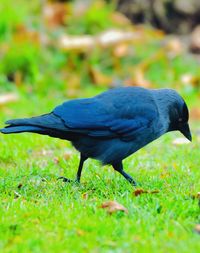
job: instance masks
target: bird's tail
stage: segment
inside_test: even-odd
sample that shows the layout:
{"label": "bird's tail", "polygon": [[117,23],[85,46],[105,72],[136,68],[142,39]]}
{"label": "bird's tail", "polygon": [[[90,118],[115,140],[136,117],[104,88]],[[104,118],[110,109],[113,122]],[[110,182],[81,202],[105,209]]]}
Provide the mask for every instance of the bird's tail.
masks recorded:
{"label": "bird's tail", "polygon": [[47,114],[36,117],[19,119],[16,119],[8,120],[5,124],[9,125],[4,128],[0,129],[0,132],[4,134],[20,133],[25,132],[29,132],[43,134],[51,134],[57,132],[57,130],[64,131],[66,131],[66,128],[61,120],[52,113]]}
{"label": "bird's tail", "polygon": [[0,129],[0,132],[4,134],[8,134],[17,133],[28,132],[41,133],[45,130],[39,127],[33,126],[27,126],[23,125],[19,126],[14,126],[10,125],[12,126],[7,126],[4,128]]}

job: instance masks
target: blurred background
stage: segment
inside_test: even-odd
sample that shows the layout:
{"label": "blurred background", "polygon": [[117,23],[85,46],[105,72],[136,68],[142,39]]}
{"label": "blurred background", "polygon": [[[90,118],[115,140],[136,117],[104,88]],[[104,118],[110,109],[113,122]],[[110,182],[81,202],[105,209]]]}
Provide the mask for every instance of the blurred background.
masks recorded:
{"label": "blurred background", "polygon": [[[4,122],[9,119],[37,116],[49,112],[56,106],[66,100],[81,97],[90,97],[108,89],[121,86],[140,86],[150,88],[174,88],[183,96],[190,109],[190,124],[194,141],[188,145],[185,138],[178,132],[167,134],[155,142],[139,151],[124,161],[125,170],[140,183],[136,190],[109,166],[102,170],[98,162],[90,159],[85,166],[83,178],[80,186],[76,184],[67,184],[56,181],[59,176],[74,178],[79,161],[79,155],[68,142],[34,134],[6,135],[0,134],[0,252],[108,252],[199,252],[200,214],[200,190],[199,186],[200,170],[200,16],[200,0],[76,0],[72,1],[28,0],[0,0],[0,128],[4,127]],[[128,215],[119,212],[110,216],[100,207],[106,204],[108,200],[114,200],[118,202],[114,210],[119,210],[119,203],[129,210]]]}
{"label": "blurred background", "polygon": [[200,118],[200,0],[194,0],[113,0],[108,1],[98,0],[51,1],[45,0],[36,0],[32,1],[22,0],[1,0],[0,5],[0,106],[2,120],[15,116],[30,115],[46,112],[62,101],[71,98],[91,96],[109,88],[121,86],[141,86],[151,88],[169,87],[177,89],[185,98],[191,109],[191,118],[199,123]]}

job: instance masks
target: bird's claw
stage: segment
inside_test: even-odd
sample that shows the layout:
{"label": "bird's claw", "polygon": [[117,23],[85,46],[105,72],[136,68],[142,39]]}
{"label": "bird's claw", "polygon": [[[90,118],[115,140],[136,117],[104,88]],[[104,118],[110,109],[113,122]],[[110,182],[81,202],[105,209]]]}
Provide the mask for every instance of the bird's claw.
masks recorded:
{"label": "bird's claw", "polygon": [[72,180],[65,177],[60,177],[56,179],[59,180],[61,179],[63,182],[68,183],[75,183],[79,184],[80,182],[80,180],[76,179],[77,180]]}
{"label": "bird's claw", "polygon": [[58,178],[56,179],[59,180],[61,179],[63,182],[68,183],[74,182],[72,180],[64,177],[60,177]]}
{"label": "bird's claw", "polygon": [[131,184],[135,187],[139,184],[137,183],[133,180],[132,182],[131,180]]}

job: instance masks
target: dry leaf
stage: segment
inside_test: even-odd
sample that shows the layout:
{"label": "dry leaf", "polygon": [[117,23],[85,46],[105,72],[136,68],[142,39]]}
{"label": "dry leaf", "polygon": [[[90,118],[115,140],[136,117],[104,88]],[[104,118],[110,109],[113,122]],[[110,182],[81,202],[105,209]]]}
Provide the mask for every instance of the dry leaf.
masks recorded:
{"label": "dry leaf", "polygon": [[125,81],[125,84],[129,86],[140,86],[148,88],[151,87],[151,83],[145,78],[145,76],[143,68],[138,68],[140,67],[136,68],[135,69],[133,72],[133,76],[132,78]]}
{"label": "dry leaf", "polygon": [[145,78],[144,71],[141,69],[135,69],[134,75],[135,74],[134,78],[135,84],[136,86],[140,86],[148,88],[151,86],[149,81]]}
{"label": "dry leaf", "polygon": [[112,82],[112,78],[104,74],[99,70],[98,69],[91,66],[89,70],[89,72],[91,79],[93,83],[98,85],[101,86],[107,86],[111,84]]}
{"label": "dry leaf", "polygon": [[18,101],[19,97],[17,94],[13,93],[5,93],[7,94],[0,95],[0,105],[2,105],[6,104],[10,102],[14,102]]}
{"label": "dry leaf", "polygon": [[14,81],[17,86],[20,86],[22,83],[23,79],[23,75],[21,71],[16,71],[14,74]]}
{"label": "dry leaf", "polygon": [[190,113],[190,117],[195,120],[200,120],[200,108],[198,107],[194,107],[196,108],[192,108]]}
{"label": "dry leaf", "polygon": [[[121,44],[126,44],[131,43],[134,41],[136,41],[142,37],[139,33],[127,31],[113,29],[111,30],[107,30],[95,36],[89,35],[75,36],[65,34],[60,37],[58,41],[58,43],[61,49],[66,51],[73,50],[80,52],[84,52],[88,50],[90,50],[95,47],[108,47],[117,46]],[[122,51],[122,49],[119,50]],[[124,48],[123,51],[124,53]]]}
{"label": "dry leaf", "polygon": [[98,44],[102,47],[109,47],[120,43],[129,42],[133,42],[131,41],[136,40],[140,37],[139,34],[127,31],[113,29],[105,31],[98,36],[96,37],[97,41]]}
{"label": "dry leaf", "polygon": [[54,157],[53,160],[55,164],[59,164],[60,161],[58,157]]}
{"label": "dry leaf", "polygon": [[24,25],[21,24],[16,27],[16,30],[14,34],[13,39],[16,42],[20,42],[24,43],[26,41],[36,45],[39,45],[42,39],[44,39],[44,42],[46,42],[48,41],[47,37],[43,34],[42,34],[35,30],[28,28]]}
{"label": "dry leaf", "polygon": [[127,213],[128,213],[128,210],[122,205],[115,201],[106,201],[108,202],[104,202],[101,206],[101,208],[106,208],[108,213],[111,214],[115,212],[120,211]]}
{"label": "dry leaf", "polygon": [[80,76],[72,72],[67,75],[67,88],[66,92],[68,97],[73,98],[77,97],[80,90]]}
{"label": "dry leaf", "polygon": [[128,44],[122,43],[120,44],[119,44],[115,47],[113,51],[113,55],[118,58],[124,57],[124,56],[128,55],[129,50],[128,49]]}
{"label": "dry leaf", "polygon": [[177,138],[175,139],[174,139],[172,143],[175,145],[185,145],[190,143],[190,141],[188,139],[184,138]]}
{"label": "dry leaf", "polygon": [[196,233],[197,232],[199,235],[200,233],[200,224],[197,224],[194,229]]}
{"label": "dry leaf", "polygon": [[133,193],[134,196],[138,196],[145,193],[150,194],[155,194],[159,193],[159,190],[155,190],[149,191],[142,189],[136,189]]}
{"label": "dry leaf", "polygon": [[194,30],[192,33],[191,37],[190,50],[195,53],[200,53],[200,25],[198,25]]}
{"label": "dry leaf", "polygon": [[193,78],[192,74],[188,73],[185,73],[187,74],[183,74],[181,77],[181,80],[183,84],[186,84],[191,83],[191,82]]}
{"label": "dry leaf", "polygon": [[90,49],[94,47],[95,43],[95,41],[94,37],[89,35],[77,36],[62,35],[59,39],[58,43],[59,43],[61,49],[67,51],[71,50],[75,50],[79,52],[85,52],[85,51]]}
{"label": "dry leaf", "polygon": [[147,191],[142,189],[137,189],[132,193],[136,196],[138,196],[144,193],[147,193]]}
{"label": "dry leaf", "polygon": [[82,198],[85,200],[89,199],[88,198],[88,192],[86,192],[82,194]]}
{"label": "dry leaf", "polygon": [[63,156],[65,160],[69,160],[73,154],[74,153],[70,150],[67,151],[66,150]]}
{"label": "dry leaf", "polygon": [[168,55],[169,53],[169,56],[174,57],[181,54],[183,51],[183,44],[180,40],[179,38],[175,37],[174,38],[170,38],[167,42],[166,47],[165,45],[167,52]]}
{"label": "dry leaf", "polygon": [[151,194],[156,194],[160,192],[159,190],[154,190],[149,192]]}
{"label": "dry leaf", "polygon": [[198,77],[191,75],[193,74],[187,73],[181,76],[181,82],[185,85],[189,85],[189,84],[193,86],[194,86],[194,87],[199,85],[200,81]]}
{"label": "dry leaf", "polygon": [[57,2],[55,3],[48,3],[44,5],[43,10],[43,15],[46,25],[51,28],[54,28],[65,24],[66,18],[67,13],[70,12],[69,7],[69,5],[62,3]]}

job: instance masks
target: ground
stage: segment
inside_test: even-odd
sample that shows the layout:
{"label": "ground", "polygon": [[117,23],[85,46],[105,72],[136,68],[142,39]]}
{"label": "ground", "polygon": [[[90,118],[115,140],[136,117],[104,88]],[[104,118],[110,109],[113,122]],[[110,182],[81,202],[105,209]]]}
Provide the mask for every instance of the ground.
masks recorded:
{"label": "ground", "polygon": [[[200,190],[200,70],[199,62],[187,51],[185,41],[175,35],[167,36],[162,31],[153,29],[149,26],[137,26],[131,23],[121,14],[116,12],[114,6],[108,5],[100,0],[86,1],[66,1],[55,5],[46,0],[40,1],[14,0],[0,0],[0,7],[0,102],[0,128],[4,126],[4,122],[9,119],[35,116],[49,112],[57,105],[70,98],[89,97],[111,87],[123,85],[133,86],[137,85],[150,88],[174,88],[184,97],[191,113],[190,125],[193,137],[192,143],[175,145],[174,140],[182,136],[179,132],[168,133],[131,156],[124,160],[124,169],[139,183],[135,189],[118,173],[108,166],[103,167],[96,161],[89,159],[85,162],[80,184],[72,183],[67,184],[56,179],[60,176],[75,178],[79,160],[79,153],[66,141],[33,134],[0,135],[0,253],[23,253],[100,252],[127,253],[131,252],[146,253],[176,253],[200,252],[200,236],[196,228],[200,221],[200,205],[198,197]],[[124,206],[128,212],[119,211],[110,214],[100,206],[107,201],[115,201]],[[10,98],[18,96],[18,101],[5,101],[5,94],[11,94]],[[79,4],[84,2],[86,6]],[[89,34],[89,46],[87,43]]]}
{"label": "ground", "polygon": [[[75,183],[67,184],[57,180],[60,175],[74,178],[78,166],[79,154],[66,141],[33,134],[7,135],[0,135],[1,150],[0,155],[0,203],[1,207],[0,226],[0,252],[121,252],[200,252],[200,236],[195,231],[195,227],[200,221],[200,212],[197,195],[200,190],[199,178],[200,174],[200,160],[199,151],[200,145],[196,132],[199,125],[194,122],[190,122],[193,134],[193,143],[178,145],[173,144],[174,139],[181,136],[179,132],[169,133],[145,147],[124,161],[125,168],[139,184],[137,188],[132,187],[122,176],[117,173],[110,167],[103,167],[97,162],[89,159],[85,164],[80,185]],[[54,106],[63,101],[62,97],[53,98],[51,94],[45,97],[35,95],[30,97],[20,93],[20,101],[3,107],[0,118],[1,122],[13,117],[36,115],[50,111]],[[111,215],[107,213],[105,209],[100,208],[103,202],[113,199],[127,208],[128,214],[121,212],[116,212]],[[157,193],[145,193],[138,196],[134,194],[136,188],[151,191],[157,190]]]}

